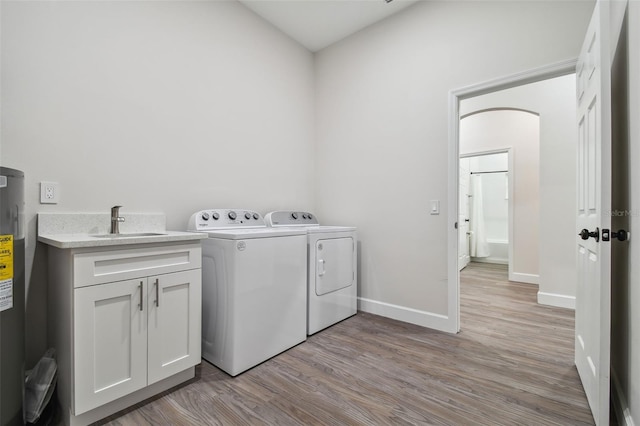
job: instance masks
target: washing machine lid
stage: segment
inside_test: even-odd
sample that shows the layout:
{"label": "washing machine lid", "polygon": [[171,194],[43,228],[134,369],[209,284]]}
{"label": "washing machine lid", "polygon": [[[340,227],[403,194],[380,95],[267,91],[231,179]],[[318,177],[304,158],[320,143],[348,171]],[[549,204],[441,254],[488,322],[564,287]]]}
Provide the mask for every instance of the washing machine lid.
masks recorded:
{"label": "washing machine lid", "polygon": [[271,228],[263,227],[265,228],[239,229],[228,229],[199,231],[207,234],[209,238],[229,239],[233,240],[261,238],[271,238],[301,235],[306,235],[306,229],[288,228]]}

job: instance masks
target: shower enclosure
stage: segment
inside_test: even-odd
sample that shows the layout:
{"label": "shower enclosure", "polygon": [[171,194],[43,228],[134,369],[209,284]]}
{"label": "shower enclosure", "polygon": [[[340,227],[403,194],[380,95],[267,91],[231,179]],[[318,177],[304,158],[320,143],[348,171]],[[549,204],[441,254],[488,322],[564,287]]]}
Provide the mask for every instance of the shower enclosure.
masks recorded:
{"label": "shower enclosure", "polygon": [[460,162],[460,191],[459,210],[461,227],[459,248],[460,253],[461,270],[469,260],[490,263],[509,264],[509,170],[508,152],[490,154],[461,157]]}

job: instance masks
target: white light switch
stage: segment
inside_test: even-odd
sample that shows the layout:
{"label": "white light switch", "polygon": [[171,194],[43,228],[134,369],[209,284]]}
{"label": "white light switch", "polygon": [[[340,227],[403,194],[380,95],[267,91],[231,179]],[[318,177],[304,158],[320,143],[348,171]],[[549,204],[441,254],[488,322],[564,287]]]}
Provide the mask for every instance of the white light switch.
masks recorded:
{"label": "white light switch", "polygon": [[439,215],[440,211],[439,206],[439,200],[431,200],[430,203],[430,214],[433,215]]}

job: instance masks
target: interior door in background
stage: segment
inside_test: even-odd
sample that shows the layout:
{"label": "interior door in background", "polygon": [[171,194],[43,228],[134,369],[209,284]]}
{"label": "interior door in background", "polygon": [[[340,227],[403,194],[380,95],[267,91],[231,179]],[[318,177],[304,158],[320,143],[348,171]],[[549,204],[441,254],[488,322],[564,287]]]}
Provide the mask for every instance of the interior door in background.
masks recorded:
{"label": "interior door in background", "polygon": [[459,158],[459,185],[458,224],[458,236],[459,240],[458,245],[458,270],[460,271],[469,264],[470,260],[469,246],[470,238],[469,218],[470,176],[470,162],[469,158]]}

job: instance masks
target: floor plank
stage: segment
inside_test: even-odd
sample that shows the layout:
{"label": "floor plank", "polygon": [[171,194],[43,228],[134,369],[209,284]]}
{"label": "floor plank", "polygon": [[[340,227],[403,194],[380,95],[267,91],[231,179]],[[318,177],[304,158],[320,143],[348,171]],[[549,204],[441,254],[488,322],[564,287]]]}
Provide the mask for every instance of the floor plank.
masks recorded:
{"label": "floor plank", "polygon": [[453,335],[361,312],[357,315],[311,337],[307,341],[233,379],[205,361],[198,368],[198,378],[191,383],[101,423],[114,426],[145,425],[404,425],[592,425],[593,421],[573,361],[573,340],[574,314],[572,310],[541,306],[536,303],[537,286],[508,282],[506,268],[499,265],[472,264],[461,272],[461,333]]}

